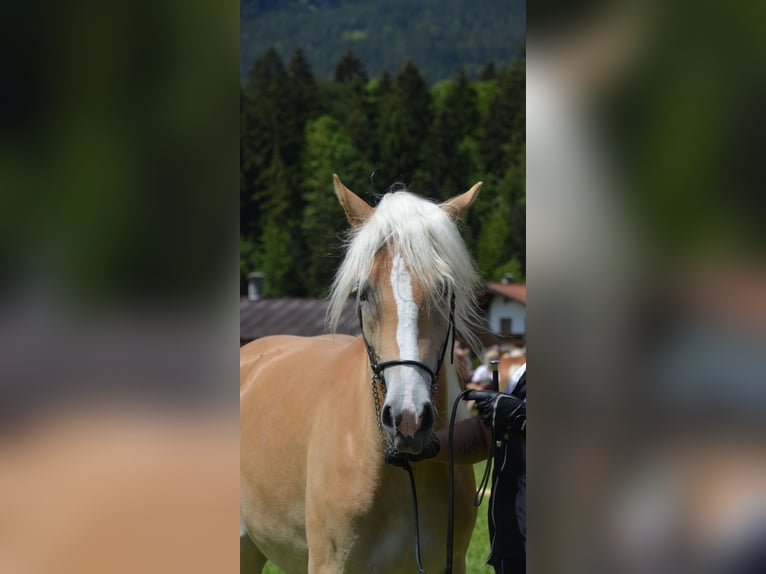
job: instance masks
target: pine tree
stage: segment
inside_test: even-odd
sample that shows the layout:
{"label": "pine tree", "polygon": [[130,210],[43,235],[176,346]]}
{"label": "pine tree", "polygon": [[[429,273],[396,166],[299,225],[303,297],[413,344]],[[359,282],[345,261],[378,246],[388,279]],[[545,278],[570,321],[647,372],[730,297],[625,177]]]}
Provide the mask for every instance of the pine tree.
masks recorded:
{"label": "pine tree", "polygon": [[510,267],[519,268],[525,273],[525,193],[524,189],[525,111],[525,64],[521,62],[509,69],[505,68],[498,71],[496,83],[486,113],[481,121],[480,136],[478,148],[485,188],[467,217],[470,234],[470,242],[479,265],[488,278],[500,279],[503,271]]}
{"label": "pine tree", "polygon": [[295,272],[293,261],[293,254],[291,250],[291,230],[284,227],[275,220],[268,220],[259,239],[255,254],[252,259],[255,263],[255,268],[264,273],[263,295],[267,297],[283,297],[287,295],[302,295],[293,288],[299,278]]}
{"label": "pine tree", "polygon": [[480,151],[486,175],[501,178],[510,164],[519,162],[521,150],[525,136],[525,117],[526,85],[525,64],[521,62],[508,69],[503,69],[498,73],[497,90],[490,102],[488,113],[482,124],[482,136],[480,144]]}
{"label": "pine tree", "polygon": [[251,104],[250,99],[244,89],[240,85],[240,204],[240,235],[249,236],[252,232],[253,223],[257,218],[257,212],[253,200],[254,189],[252,184],[253,176],[253,151],[251,147],[249,135],[250,127]]}
{"label": "pine tree", "polygon": [[321,111],[320,106],[319,89],[312,70],[302,51],[298,48],[293,55],[288,65],[289,91],[291,101],[290,106],[296,114],[296,120],[302,131],[308,120],[317,117]]}
{"label": "pine tree", "polygon": [[304,248],[299,231],[299,216],[303,207],[296,207],[292,197],[288,168],[284,164],[276,147],[272,161],[264,175],[265,187],[258,192],[257,196],[262,215],[260,220],[261,230],[253,257],[257,270],[264,273],[264,296],[304,296],[300,273]]}
{"label": "pine tree", "polygon": [[479,81],[490,81],[496,79],[496,68],[494,62],[491,61],[483,66],[479,74]]}
{"label": "pine tree", "polygon": [[376,97],[383,97],[391,93],[393,89],[393,80],[388,70],[386,68],[381,75],[376,85],[375,92]]}
{"label": "pine tree", "polygon": [[241,170],[242,174],[241,191],[246,197],[241,198],[244,203],[255,203],[247,217],[252,217],[243,231],[252,239],[256,239],[263,228],[264,210],[258,205],[259,197],[269,186],[268,173],[276,153],[282,155],[285,145],[281,119],[286,115],[283,104],[288,98],[287,74],[281,61],[275,50],[271,49],[256,61],[248,74],[241,103],[246,109],[241,114],[241,145],[247,148],[241,151]]}
{"label": "pine tree", "polygon": [[354,54],[352,50],[348,50],[336,67],[334,78],[336,82],[343,84],[352,84],[356,83],[362,85],[366,85],[368,81],[368,76],[364,65],[360,59]]}
{"label": "pine tree", "polygon": [[[264,293],[302,295],[296,270],[301,266],[304,251],[295,214],[300,214],[303,208],[300,190],[300,156],[303,143],[303,129],[311,109],[306,109],[306,104],[317,99],[311,92],[315,86],[310,68],[300,52],[293,56],[288,74],[275,50],[270,49],[254,65],[248,74],[245,95],[241,100],[247,108],[242,117],[241,145],[246,149],[241,152],[241,203],[247,208],[246,221],[241,222],[241,235],[255,246],[246,264],[254,264],[266,275]],[[286,258],[274,255],[287,253]]]}
{"label": "pine tree", "polygon": [[340,238],[347,225],[345,217],[333,193],[331,173],[337,173],[350,188],[361,194],[365,186],[365,176],[370,167],[338,121],[326,114],[308,123],[306,130],[306,146],[303,162],[303,183],[305,207],[301,218],[301,230],[307,250],[305,262],[301,271],[302,280],[307,293],[314,296],[325,296],[340,261],[342,242]]}
{"label": "pine tree", "polygon": [[350,49],[336,67],[335,76],[335,83],[333,87],[334,99],[332,110],[333,114],[341,123],[357,148],[368,158],[372,157],[375,153],[375,111],[371,94],[367,91],[368,77],[363,64]]}
{"label": "pine tree", "polygon": [[418,179],[431,194],[438,199],[445,200],[465,190],[472,171],[472,160],[471,149],[478,116],[474,92],[465,73],[461,70],[456,80],[450,83],[441,106],[437,111],[429,138],[423,166]]}
{"label": "pine tree", "polygon": [[[381,164],[380,138],[381,130],[381,117],[390,105],[389,101],[393,96],[394,87],[393,80],[388,70],[384,70],[381,77],[370,83],[368,105],[370,121],[369,125],[370,133],[368,139],[360,148],[365,155],[373,169],[377,169]],[[377,178],[373,178],[373,186]]]}
{"label": "pine tree", "polygon": [[252,92],[272,96],[276,95],[280,87],[284,85],[287,75],[284,65],[279,55],[275,49],[272,47],[266,51],[262,57],[256,60],[248,72],[245,82],[245,87]]}
{"label": "pine tree", "polygon": [[409,60],[397,77],[392,96],[385,101],[382,106],[379,128],[380,154],[380,163],[379,170],[383,180],[392,183],[399,181],[409,185],[413,183],[414,177],[421,164],[426,140],[431,125],[431,96],[428,86],[414,63]]}

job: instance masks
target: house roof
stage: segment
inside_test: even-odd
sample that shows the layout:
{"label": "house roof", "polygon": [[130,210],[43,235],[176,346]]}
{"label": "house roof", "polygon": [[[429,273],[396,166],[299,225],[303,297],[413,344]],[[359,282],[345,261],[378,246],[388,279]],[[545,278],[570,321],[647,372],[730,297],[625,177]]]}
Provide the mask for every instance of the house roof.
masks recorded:
{"label": "house roof", "polygon": [[526,285],[519,283],[510,283],[488,282],[485,285],[485,290],[489,293],[505,297],[526,305]]}
{"label": "house roof", "polygon": [[[324,299],[286,298],[262,299],[255,302],[243,297],[240,301],[240,342],[246,342],[263,337],[276,334],[307,336],[321,335],[328,332],[325,320],[328,302]],[[342,313],[337,332],[342,334],[359,335],[359,327],[353,300],[349,300]]]}
{"label": "house roof", "polygon": [[[296,298],[268,298],[252,301],[243,297],[240,301],[240,342],[244,343],[266,336],[282,334],[288,335],[315,336],[329,332],[325,321],[328,301],[324,299]],[[484,298],[493,295],[503,296],[526,305],[526,284],[489,282],[484,284]],[[342,313],[337,332],[357,336],[360,331],[353,300],[349,299]]]}

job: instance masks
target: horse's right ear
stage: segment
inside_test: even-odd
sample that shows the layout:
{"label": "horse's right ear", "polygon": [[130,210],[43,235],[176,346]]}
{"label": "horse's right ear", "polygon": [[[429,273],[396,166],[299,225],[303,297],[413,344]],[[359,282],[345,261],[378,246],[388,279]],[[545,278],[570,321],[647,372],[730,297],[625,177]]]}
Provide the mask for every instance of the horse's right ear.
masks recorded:
{"label": "horse's right ear", "polygon": [[467,191],[462,194],[451,199],[441,204],[442,209],[446,211],[455,222],[466,212],[468,208],[474,201],[483,182],[480,181],[475,184]]}
{"label": "horse's right ear", "polygon": [[335,195],[336,194],[349,222],[353,227],[357,227],[365,223],[374,214],[374,208],[372,207],[346,187],[341,181],[336,174],[333,175]]}

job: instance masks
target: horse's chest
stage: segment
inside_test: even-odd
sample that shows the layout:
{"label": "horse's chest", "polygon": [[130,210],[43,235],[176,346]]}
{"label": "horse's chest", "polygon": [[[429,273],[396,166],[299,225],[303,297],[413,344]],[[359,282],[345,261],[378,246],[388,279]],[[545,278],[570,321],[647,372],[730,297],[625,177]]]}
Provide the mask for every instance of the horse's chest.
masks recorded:
{"label": "horse's chest", "polygon": [[[352,548],[349,554],[347,571],[382,574],[397,574],[416,570],[415,552],[414,512],[412,495],[406,473],[396,469],[394,484],[387,484],[375,495],[375,502],[353,521],[350,530]],[[424,488],[418,494],[420,521],[421,555],[426,564],[444,554],[443,532],[446,528],[445,522],[439,519],[441,504]]]}

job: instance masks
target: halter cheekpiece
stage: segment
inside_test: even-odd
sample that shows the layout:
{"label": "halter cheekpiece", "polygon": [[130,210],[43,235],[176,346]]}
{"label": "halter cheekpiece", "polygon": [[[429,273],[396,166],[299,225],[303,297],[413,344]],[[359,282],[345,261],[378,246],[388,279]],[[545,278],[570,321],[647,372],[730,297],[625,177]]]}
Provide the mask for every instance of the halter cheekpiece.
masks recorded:
{"label": "halter cheekpiece", "polygon": [[361,305],[357,306],[358,315],[361,333],[369,359],[372,372],[372,385],[379,428],[381,426],[380,415],[380,406],[375,383],[379,381],[385,395],[386,391],[385,374],[385,369],[396,366],[413,366],[425,371],[430,376],[431,382],[430,389],[432,394],[435,391],[440,370],[442,366],[450,338],[454,338],[454,332],[455,328],[454,321],[455,295],[453,291],[450,297],[449,325],[435,371],[423,362],[413,360],[406,360],[396,359],[379,362],[377,355],[367,339],[364,329],[362,310]]}

